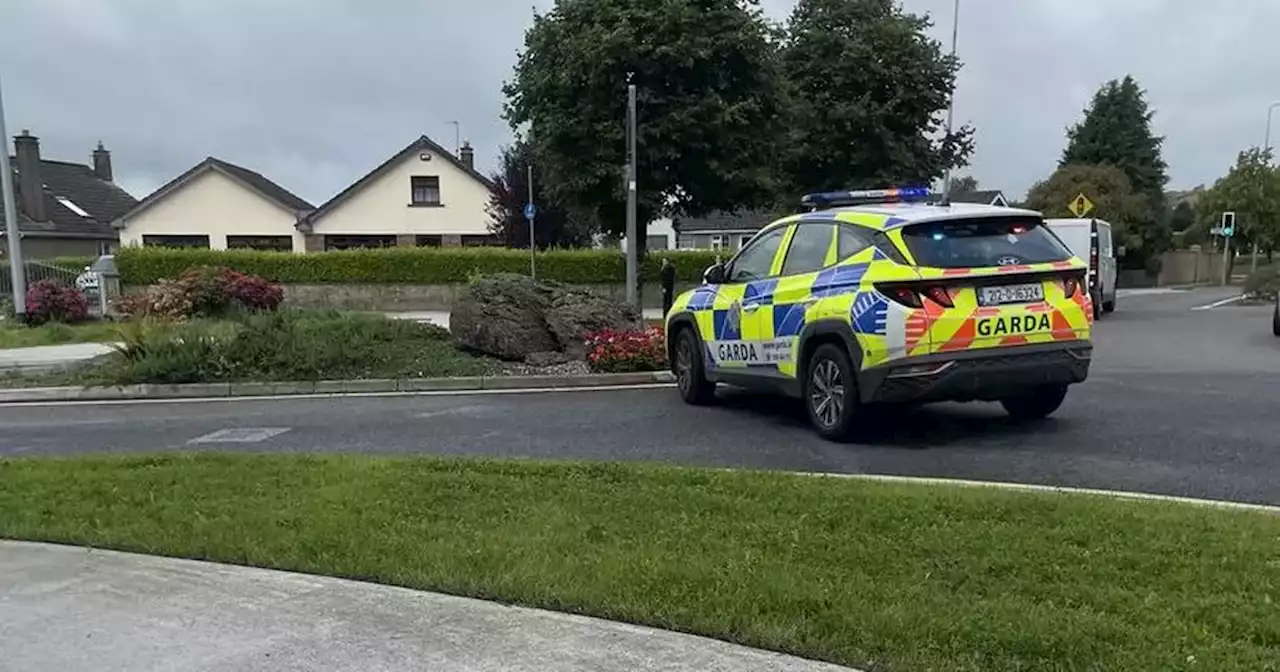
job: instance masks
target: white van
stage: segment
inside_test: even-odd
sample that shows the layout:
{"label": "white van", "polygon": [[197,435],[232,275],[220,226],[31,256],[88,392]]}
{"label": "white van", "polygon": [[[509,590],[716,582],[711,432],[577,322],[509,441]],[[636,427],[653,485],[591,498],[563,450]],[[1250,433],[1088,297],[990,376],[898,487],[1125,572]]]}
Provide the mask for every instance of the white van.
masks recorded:
{"label": "white van", "polygon": [[1112,225],[1104,220],[1093,218],[1079,219],[1045,219],[1046,224],[1069,248],[1076,256],[1088,263],[1088,285],[1093,300],[1095,318],[1100,317],[1103,312],[1109,313],[1115,311],[1118,270],[1117,256],[1112,236]]}

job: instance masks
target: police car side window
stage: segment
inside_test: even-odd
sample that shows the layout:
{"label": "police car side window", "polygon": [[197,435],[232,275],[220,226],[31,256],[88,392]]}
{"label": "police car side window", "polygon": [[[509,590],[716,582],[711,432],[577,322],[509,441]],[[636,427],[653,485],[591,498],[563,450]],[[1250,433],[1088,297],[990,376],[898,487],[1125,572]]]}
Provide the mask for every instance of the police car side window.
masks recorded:
{"label": "police car side window", "polygon": [[862,231],[852,225],[840,224],[838,235],[838,260],[843,260],[871,246],[873,242],[871,233]]}
{"label": "police car side window", "polygon": [[782,271],[782,275],[794,275],[812,272],[820,269],[826,265],[825,261],[832,239],[832,224],[825,222],[806,222],[798,225],[790,243]]}
{"label": "police car side window", "polygon": [[750,243],[747,247],[743,249],[732,263],[728,280],[731,283],[742,283],[769,277],[773,260],[785,234],[786,227],[782,226],[771,230]]}

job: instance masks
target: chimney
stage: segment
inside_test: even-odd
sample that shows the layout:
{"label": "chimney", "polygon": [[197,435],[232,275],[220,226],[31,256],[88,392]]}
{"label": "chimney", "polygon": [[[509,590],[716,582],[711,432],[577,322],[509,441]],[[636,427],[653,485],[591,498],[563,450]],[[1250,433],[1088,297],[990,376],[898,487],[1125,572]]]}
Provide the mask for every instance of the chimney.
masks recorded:
{"label": "chimney", "polygon": [[47,221],[45,206],[39,142],[37,137],[31,135],[25,128],[14,140],[17,167],[19,174],[19,186],[20,202],[23,210],[28,218],[37,222]]}
{"label": "chimney", "polygon": [[472,147],[468,141],[464,141],[459,152],[462,163],[469,169],[474,170],[474,152]]}
{"label": "chimney", "polygon": [[97,147],[93,153],[93,169],[95,174],[98,178],[109,182],[113,181],[113,175],[110,152],[104,148],[103,142],[99,141]]}

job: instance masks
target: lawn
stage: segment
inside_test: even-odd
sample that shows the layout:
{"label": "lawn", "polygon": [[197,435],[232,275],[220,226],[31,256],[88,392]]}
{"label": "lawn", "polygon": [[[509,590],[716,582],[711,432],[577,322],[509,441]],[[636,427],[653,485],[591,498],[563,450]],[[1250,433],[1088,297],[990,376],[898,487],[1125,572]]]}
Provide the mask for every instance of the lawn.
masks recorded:
{"label": "lawn", "polygon": [[0,537],[71,543],[350,577],[643,623],[878,670],[1275,670],[1280,652],[1280,517],[1262,513],[1088,496],[880,483],[767,473],[688,470],[647,466],[338,456],[169,455],[159,456],[0,460]]}
{"label": "lawn", "polygon": [[0,321],[0,348],[16,348],[90,342],[110,342],[119,340],[119,326],[112,322],[91,322],[73,325],[58,323],[51,323],[36,327],[30,327],[16,323],[12,320]]}

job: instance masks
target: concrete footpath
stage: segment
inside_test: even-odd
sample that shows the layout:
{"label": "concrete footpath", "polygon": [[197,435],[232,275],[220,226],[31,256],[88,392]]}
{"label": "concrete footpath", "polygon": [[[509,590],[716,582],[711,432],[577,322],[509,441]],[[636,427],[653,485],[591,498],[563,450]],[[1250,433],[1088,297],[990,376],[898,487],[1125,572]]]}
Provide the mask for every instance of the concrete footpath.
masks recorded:
{"label": "concrete footpath", "polygon": [[0,670],[57,670],[61,672],[168,670],[249,672],[427,670],[443,672],[513,671],[701,671],[835,672],[846,668],[738,646],[705,638],[584,617],[509,606],[489,602],[340,579],[65,546],[0,540]]}
{"label": "concrete footpath", "polygon": [[55,371],[111,354],[113,351],[110,345],[99,343],[77,343],[58,345],[0,349],[0,373],[9,372],[38,373]]}
{"label": "concrete footpath", "polygon": [[[413,312],[389,312],[384,314],[390,318],[412,320],[420,322],[427,322],[448,329],[450,312],[446,311],[415,311]],[[659,319],[663,317],[661,309],[647,308],[642,311],[644,319]]]}

